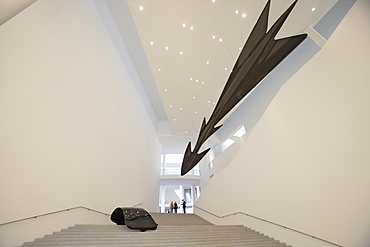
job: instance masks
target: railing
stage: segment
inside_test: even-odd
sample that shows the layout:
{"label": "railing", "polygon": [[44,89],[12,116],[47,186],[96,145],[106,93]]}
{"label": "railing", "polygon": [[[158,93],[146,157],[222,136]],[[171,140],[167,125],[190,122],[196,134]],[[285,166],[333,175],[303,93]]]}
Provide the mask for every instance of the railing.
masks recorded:
{"label": "railing", "polygon": [[[60,210],[47,213],[34,216],[24,218],[16,220],[3,223],[0,224],[0,226],[27,220],[32,219],[38,218],[44,216],[55,214],[68,211],[82,208],[83,209],[87,209],[85,210],[92,211],[98,213],[103,214],[107,216],[109,216],[112,214],[109,214],[96,210],[86,207],[82,206],[77,206],[71,208]],[[133,206],[131,207],[136,207],[143,204],[144,203],[140,203]]]}
{"label": "railing", "polygon": [[[172,169],[167,169],[169,168],[163,169],[162,167],[161,171],[161,175],[180,175],[181,173],[181,169],[174,168]],[[198,169],[194,169],[190,170],[187,174],[188,175],[195,175],[200,176],[200,170]]]}
{"label": "railing", "polygon": [[205,212],[215,217],[220,219],[235,215],[239,214],[243,215],[256,219],[260,220],[264,222],[272,224],[298,233],[308,236],[321,241],[331,244],[335,246],[342,247],[342,246],[324,239],[311,235],[295,229],[279,224],[268,220],[263,219],[259,217],[254,216],[243,212],[237,212],[221,216],[219,216],[213,213],[199,207],[195,205],[193,205],[193,207]]}

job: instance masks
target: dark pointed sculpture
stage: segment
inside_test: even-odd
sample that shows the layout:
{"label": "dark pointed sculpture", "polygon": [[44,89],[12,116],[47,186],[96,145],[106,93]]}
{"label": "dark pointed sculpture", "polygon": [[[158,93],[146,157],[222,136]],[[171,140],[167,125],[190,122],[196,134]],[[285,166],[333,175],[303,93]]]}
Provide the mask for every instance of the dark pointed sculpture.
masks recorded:
{"label": "dark pointed sculpture", "polygon": [[213,112],[208,122],[204,118],[196,144],[193,151],[191,151],[191,142],[189,142],[185,152],[182,164],[181,171],[182,176],[191,170],[207,153],[211,149],[209,148],[198,154],[201,147],[211,135],[219,129],[222,125],[216,127],[219,121],[233,108],[271,71],[290,53],[307,37],[307,34],[303,34],[284,38],[276,40],[274,38],[282,26],[298,0],[293,3],[279,18],[267,32],[270,1],[269,0],[263,10],[237,60],[225,86]]}

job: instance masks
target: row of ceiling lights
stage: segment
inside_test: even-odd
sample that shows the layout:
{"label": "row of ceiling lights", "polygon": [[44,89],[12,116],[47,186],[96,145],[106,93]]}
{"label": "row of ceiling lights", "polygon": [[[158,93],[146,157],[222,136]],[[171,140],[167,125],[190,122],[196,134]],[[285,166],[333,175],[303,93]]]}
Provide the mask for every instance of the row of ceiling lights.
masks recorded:
{"label": "row of ceiling lights", "polygon": [[[189,78],[191,79],[189,80],[196,82],[200,82],[198,79]],[[193,31],[195,29],[193,28],[195,27],[191,26],[189,27],[190,31]],[[188,24],[184,23],[183,22],[182,26],[184,29],[187,25]],[[213,35],[212,38],[213,40],[217,40],[216,37],[216,35]],[[221,42],[224,40],[222,38],[218,38],[218,41]],[[140,10],[144,10],[144,8],[143,6],[139,6]],[[155,44],[154,41],[151,41],[150,44],[152,46]],[[244,14],[243,12],[242,17],[245,18],[246,16],[245,12]],[[183,51],[180,51],[179,54],[182,55],[184,54]],[[239,11],[237,10],[236,9],[235,14],[239,14]],[[166,45],[165,50],[169,50],[169,47],[167,46]],[[204,62],[208,65],[209,63],[210,65],[210,61],[209,61]],[[211,104],[211,102],[209,99],[206,103]],[[179,110],[182,111],[184,107],[180,107]],[[205,82],[203,81],[201,81],[201,84],[205,84]],[[171,108],[173,108],[172,104],[168,106]],[[165,92],[168,92],[168,89],[164,89]],[[212,104],[214,105],[217,103],[213,101]],[[194,114],[196,114],[199,112],[195,111],[194,110]],[[224,69],[225,71],[229,69],[225,67]],[[159,68],[158,69],[159,72],[163,69]],[[194,99],[197,97],[193,96],[192,99]],[[213,4],[215,1],[216,0],[212,0]],[[173,121],[176,121],[176,118],[174,118]],[[241,47],[239,47],[239,50],[241,50]],[[188,131],[185,131],[185,133],[188,133]]]}

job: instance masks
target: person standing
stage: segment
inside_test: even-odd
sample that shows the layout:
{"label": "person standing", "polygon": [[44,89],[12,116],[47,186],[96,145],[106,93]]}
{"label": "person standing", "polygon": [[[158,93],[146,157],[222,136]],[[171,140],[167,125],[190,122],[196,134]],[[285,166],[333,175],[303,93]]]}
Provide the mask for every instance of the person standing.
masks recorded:
{"label": "person standing", "polygon": [[186,213],[186,202],[183,198],[182,200],[183,212],[185,215]]}
{"label": "person standing", "polygon": [[170,213],[173,213],[174,206],[172,201],[171,200],[170,207]]}
{"label": "person standing", "polygon": [[176,214],[177,212],[178,206],[176,202],[174,202],[174,210]]}

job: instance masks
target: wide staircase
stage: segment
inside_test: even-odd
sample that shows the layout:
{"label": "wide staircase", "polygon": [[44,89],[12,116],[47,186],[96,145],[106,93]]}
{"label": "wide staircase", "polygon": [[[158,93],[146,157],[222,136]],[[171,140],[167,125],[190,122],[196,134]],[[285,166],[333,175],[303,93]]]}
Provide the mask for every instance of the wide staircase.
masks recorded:
{"label": "wide staircase", "polygon": [[287,245],[246,227],[239,225],[216,226],[196,215],[192,214],[172,214],[150,213],[158,224],[157,230],[148,231],[142,232],[138,230],[132,230],[123,225],[87,225],[79,224],[49,235],[45,235],[44,238],[39,238],[32,242],[26,242],[22,246],[74,247],[79,246],[108,247],[131,246],[139,247],[144,246],[169,246],[173,247],[186,246],[237,246],[274,247],[287,246]]}

